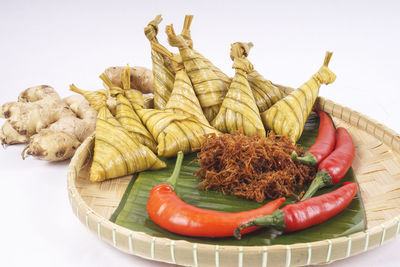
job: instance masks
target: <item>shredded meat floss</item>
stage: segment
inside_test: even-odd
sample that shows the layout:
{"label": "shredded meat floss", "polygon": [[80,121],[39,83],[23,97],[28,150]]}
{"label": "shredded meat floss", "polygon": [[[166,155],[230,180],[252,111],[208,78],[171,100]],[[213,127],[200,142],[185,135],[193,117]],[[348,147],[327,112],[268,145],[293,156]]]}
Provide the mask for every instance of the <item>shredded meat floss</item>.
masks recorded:
{"label": "shredded meat floss", "polygon": [[298,197],[294,192],[304,185],[310,184],[314,178],[316,173],[316,168],[306,166],[292,160],[291,155],[292,151],[296,151],[299,155],[303,154],[301,150],[298,146],[294,145],[284,136],[278,136],[273,133],[269,133],[266,137],[261,137],[256,135],[251,137],[245,136],[240,129],[237,134],[223,134],[218,136],[215,134],[207,134],[205,140],[201,146],[200,151],[197,155],[201,168],[194,174],[203,180],[200,185],[201,189],[216,191],[262,202],[266,199],[275,199],[284,196],[293,196]]}

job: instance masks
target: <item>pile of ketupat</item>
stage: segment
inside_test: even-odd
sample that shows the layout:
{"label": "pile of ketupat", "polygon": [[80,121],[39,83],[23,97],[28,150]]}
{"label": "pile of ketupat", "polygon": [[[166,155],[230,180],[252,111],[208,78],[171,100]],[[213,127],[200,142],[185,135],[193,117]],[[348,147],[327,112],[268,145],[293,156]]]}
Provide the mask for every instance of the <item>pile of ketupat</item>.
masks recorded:
{"label": "pile of ketupat", "polygon": [[[327,52],[323,65],[318,72],[299,88],[288,95],[257,72],[247,57],[253,44],[237,42],[231,45],[230,55],[235,73],[231,79],[201,54],[193,48],[190,29],[193,16],[186,15],[181,34],[177,35],[172,25],[165,26],[169,45],[178,48],[179,53],[173,53],[159,43],[157,36],[162,18],[159,15],[145,27],[144,32],[150,43],[153,67],[152,72],[152,82],[154,98],[153,102],[147,101],[143,92],[131,88],[132,69],[128,66],[120,74],[111,77],[110,73],[104,73],[100,76],[108,90],[84,91],[71,84],[71,90],[83,95],[98,113],[96,124],[94,152],[90,175],[90,181],[101,181],[127,175],[149,169],[157,169],[165,167],[165,163],[156,156],[173,157],[180,151],[191,153],[200,149],[207,136],[218,136],[225,133],[234,135],[240,131],[245,136],[260,138],[273,135],[284,136],[288,143],[294,145],[303,131],[305,122],[311,111],[318,96],[320,85],[332,83],[336,77],[327,67],[332,54]],[[292,194],[290,187],[284,194]],[[310,178],[303,175],[301,182]]]}

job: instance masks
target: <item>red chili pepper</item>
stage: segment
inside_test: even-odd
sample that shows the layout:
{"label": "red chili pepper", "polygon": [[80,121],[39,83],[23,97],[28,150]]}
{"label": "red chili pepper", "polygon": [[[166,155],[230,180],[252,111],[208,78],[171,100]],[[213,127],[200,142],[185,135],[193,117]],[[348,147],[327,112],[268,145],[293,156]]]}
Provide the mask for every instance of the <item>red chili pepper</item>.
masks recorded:
{"label": "red chili pepper", "polygon": [[357,183],[349,182],[334,191],[296,203],[287,205],[281,209],[276,211],[270,215],[261,217],[242,225],[235,229],[234,236],[240,240],[241,236],[240,232],[249,227],[259,226],[264,227],[270,227],[287,232],[292,232],[304,229],[321,223],[333,217],[345,209],[351,202],[358,191]]}
{"label": "red chili pepper", "polygon": [[[284,198],[276,199],[257,209],[235,213],[227,213],[197,208],[184,202],[178,197],[174,191],[174,186],[180,171],[183,158],[183,153],[179,152],[177,157],[177,161],[172,175],[165,184],[160,184],[152,188],[147,205],[147,212],[152,220],[161,227],[175,233],[183,235],[203,237],[218,237],[233,236],[233,232],[238,226],[256,218],[272,213],[280,207],[286,199]],[[243,233],[252,232],[260,227],[252,227],[245,230]]]}
{"label": "red chili pepper", "polygon": [[320,123],[319,127],[318,136],[315,142],[309,149],[302,157],[298,157],[297,153],[293,150],[292,157],[293,159],[298,161],[306,165],[311,166],[315,166],[321,162],[324,159],[334,150],[335,146],[336,138],[336,134],[334,126],[331,119],[324,111],[318,110],[317,112],[320,119]]}
{"label": "red chili pepper", "polygon": [[302,200],[306,199],[310,197],[320,188],[334,184],[336,184],[344,177],[351,165],[353,161],[355,152],[355,147],[351,136],[345,128],[339,127],[337,130],[337,140],[335,148],[333,152],[319,164],[317,173],[315,178],[307,191],[303,196]]}

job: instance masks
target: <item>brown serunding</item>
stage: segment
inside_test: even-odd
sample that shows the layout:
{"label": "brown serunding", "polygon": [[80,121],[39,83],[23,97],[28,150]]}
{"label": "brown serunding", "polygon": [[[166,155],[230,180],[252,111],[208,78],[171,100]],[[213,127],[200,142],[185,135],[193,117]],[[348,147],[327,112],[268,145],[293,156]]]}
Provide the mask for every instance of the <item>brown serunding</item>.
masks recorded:
{"label": "brown serunding", "polygon": [[241,130],[236,134],[225,134],[219,135],[211,134],[207,134],[205,139],[197,156],[201,167],[194,175],[204,180],[200,184],[201,189],[216,191],[262,202],[266,199],[275,199],[284,196],[293,196],[298,198],[295,192],[301,189],[302,186],[308,184],[314,179],[316,171],[315,167],[309,167],[292,160],[291,155],[292,151],[302,154],[301,148],[292,144],[288,138],[270,133],[265,137],[261,137],[257,135],[251,137],[245,136]]}

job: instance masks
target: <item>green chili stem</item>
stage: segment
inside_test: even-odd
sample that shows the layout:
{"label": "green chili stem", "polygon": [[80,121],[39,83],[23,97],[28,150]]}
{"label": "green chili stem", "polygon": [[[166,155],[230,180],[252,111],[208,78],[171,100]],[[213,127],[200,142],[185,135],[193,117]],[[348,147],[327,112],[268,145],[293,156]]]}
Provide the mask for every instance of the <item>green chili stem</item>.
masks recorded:
{"label": "green chili stem", "polygon": [[259,217],[245,224],[239,226],[234,230],[234,234],[233,234],[237,239],[241,239],[241,236],[240,231],[246,228],[254,226],[267,227],[271,227],[277,230],[283,230],[285,227],[285,218],[284,211],[278,209],[278,210],[274,211],[272,214]]}
{"label": "green chili stem", "polygon": [[177,178],[179,177],[183,160],[184,156],[183,152],[181,151],[179,151],[177,155],[176,163],[173,171],[172,175],[168,178],[167,183],[173,187],[171,188],[175,188],[177,182]]}
{"label": "green chili stem", "polygon": [[321,170],[317,172],[316,176],[308,189],[304,195],[301,200],[302,201],[311,197],[321,188],[325,187],[326,186],[332,185],[332,179],[328,171]]}
{"label": "green chili stem", "polygon": [[318,163],[316,158],[313,154],[309,153],[305,153],[304,156],[301,157],[300,158],[294,150],[291,155],[293,160],[296,161],[297,161],[305,165],[310,166],[312,167],[317,165]]}

